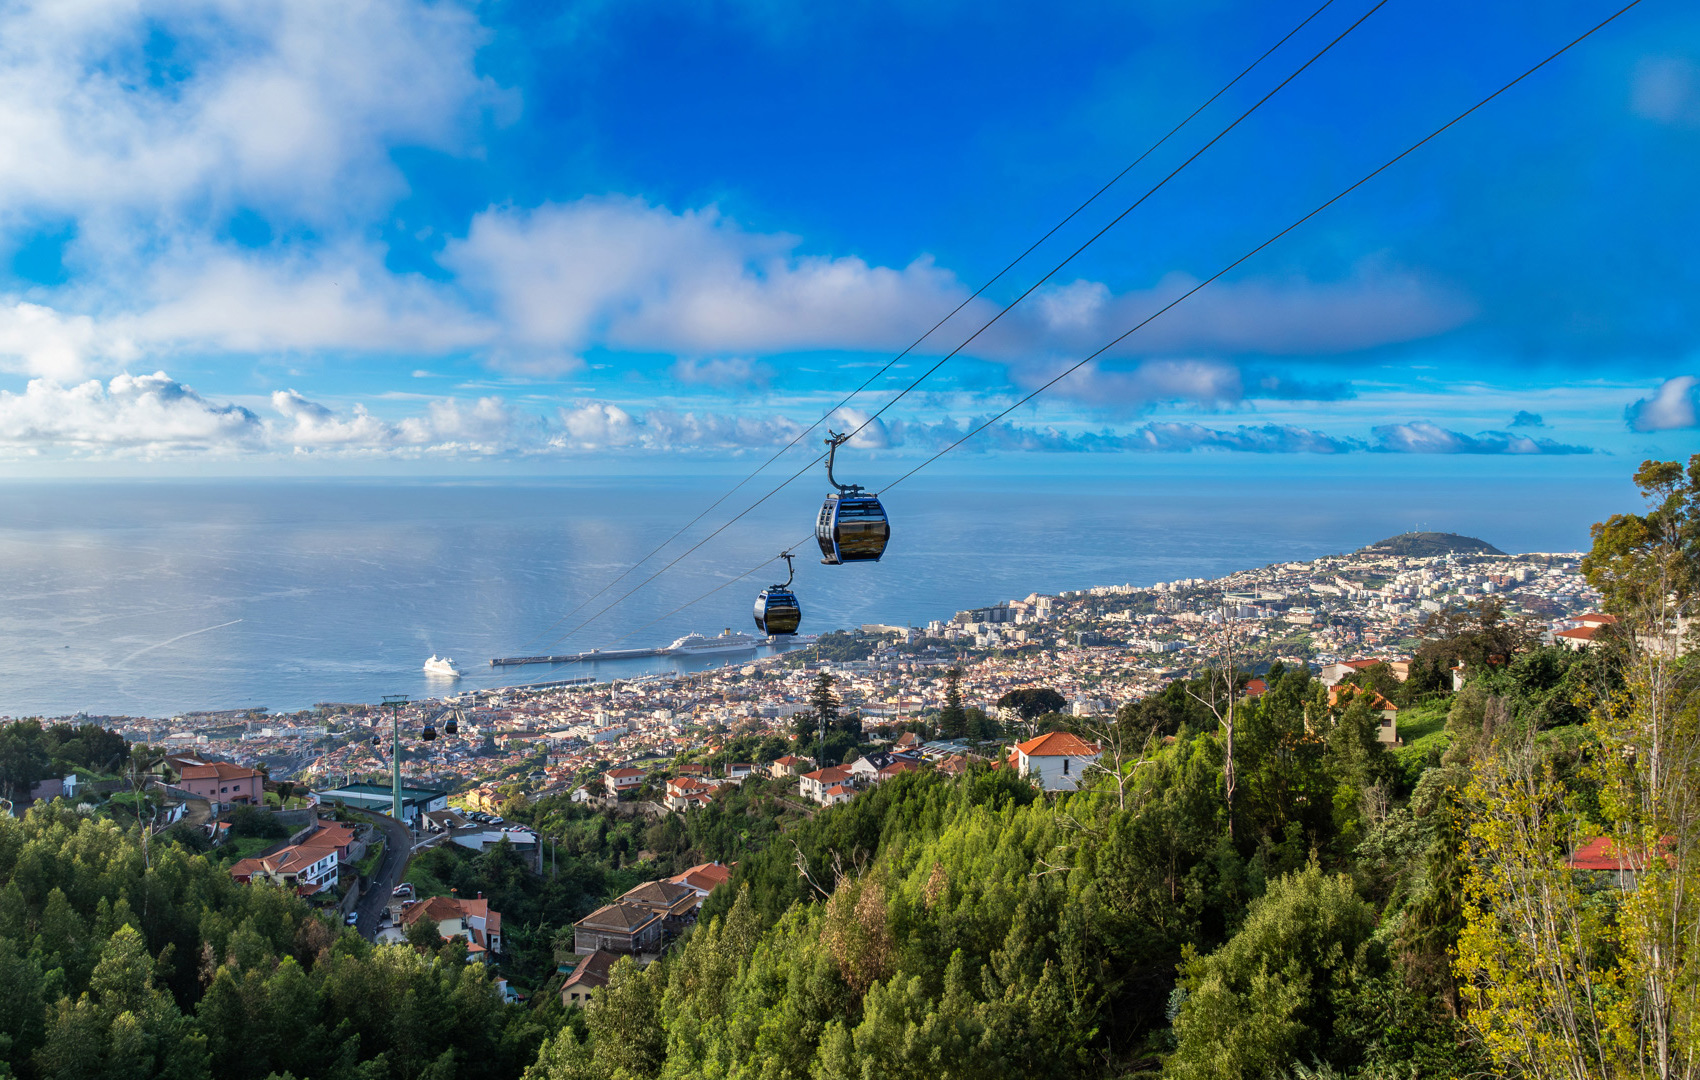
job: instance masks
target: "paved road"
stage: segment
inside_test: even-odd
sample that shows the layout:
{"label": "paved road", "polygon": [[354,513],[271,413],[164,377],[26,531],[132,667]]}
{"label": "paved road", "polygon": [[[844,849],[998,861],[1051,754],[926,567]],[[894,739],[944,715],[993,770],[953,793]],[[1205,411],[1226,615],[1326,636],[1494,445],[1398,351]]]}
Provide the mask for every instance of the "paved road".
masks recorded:
{"label": "paved road", "polygon": [[384,853],[371,879],[370,886],[357,905],[358,918],[357,931],[369,940],[376,936],[380,914],[389,904],[394,887],[403,879],[411,855],[412,837],[407,827],[389,816],[354,810],[355,815],[379,826],[383,831],[386,843]]}

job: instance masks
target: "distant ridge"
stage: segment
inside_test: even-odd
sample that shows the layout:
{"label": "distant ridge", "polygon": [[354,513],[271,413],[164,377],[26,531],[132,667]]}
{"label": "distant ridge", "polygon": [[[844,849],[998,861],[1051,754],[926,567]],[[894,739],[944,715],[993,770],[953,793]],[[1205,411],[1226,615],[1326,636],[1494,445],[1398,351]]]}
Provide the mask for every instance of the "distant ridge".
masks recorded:
{"label": "distant ridge", "polygon": [[1454,553],[1461,554],[1502,555],[1507,554],[1484,540],[1451,533],[1433,532],[1407,532],[1364,547],[1363,552],[1409,557],[1428,557]]}

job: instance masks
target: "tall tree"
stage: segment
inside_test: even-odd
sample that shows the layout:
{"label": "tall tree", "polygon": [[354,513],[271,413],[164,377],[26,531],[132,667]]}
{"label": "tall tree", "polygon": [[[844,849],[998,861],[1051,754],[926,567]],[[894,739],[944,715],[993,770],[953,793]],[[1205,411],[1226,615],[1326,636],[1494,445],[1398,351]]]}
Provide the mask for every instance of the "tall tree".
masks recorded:
{"label": "tall tree", "polygon": [[947,738],[959,738],[966,734],[967,716],[964,708],[960,685],[964,672],[960,666],[953,666],[946,674],[946,684],[943,707],[940,712],[939,727],[941,736]]}
{"label": "tall tree", "polygon": [[818,674],[812,687],[809,699],[821,737],[837,723],[839,715],[840,700],[833,688],[835,680],[831,673],[823,670]]}
{"label": "tall tree", "polygon": [[[1590,812],[1527,725],[1507,715],[1484,727],[1469,799],[1465,916],[1456,966],[1472,1008],[1467,1017],[1500,1064],[1528,1077],[1649,1076],[1670,1080],[1700,1076],[1700,687],[1690,631],[1697,581],[1695,563],[1700,495],[1700,455],[1685,470],[1676,462],[1645,462],[1634,478],[1650,504],[1647,514],[1617,515],[1596,527],[1584,571],[1620,621],[1596,646],[1621,678],[1595,698],[1588,730],[1594,754],[1580,780],[1597,799],[1597,815]],[[1570,866],[1566,858],[1586,842],[1613,867],[1589,880]]]}

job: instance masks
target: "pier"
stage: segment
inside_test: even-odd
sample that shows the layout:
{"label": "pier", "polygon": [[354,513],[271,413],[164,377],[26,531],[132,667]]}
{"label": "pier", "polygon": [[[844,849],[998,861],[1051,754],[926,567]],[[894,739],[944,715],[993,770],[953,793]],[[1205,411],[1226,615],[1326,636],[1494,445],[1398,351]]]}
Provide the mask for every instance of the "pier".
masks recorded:
{"label": "pier", "polygon": [[622,660],[667,655],[667,649],[651,648],[603,650],[594,649],[587,652],[573,654],[494,658],[490,660],[491,667],[501,667],[534,664],[558,664],[602,660]]}

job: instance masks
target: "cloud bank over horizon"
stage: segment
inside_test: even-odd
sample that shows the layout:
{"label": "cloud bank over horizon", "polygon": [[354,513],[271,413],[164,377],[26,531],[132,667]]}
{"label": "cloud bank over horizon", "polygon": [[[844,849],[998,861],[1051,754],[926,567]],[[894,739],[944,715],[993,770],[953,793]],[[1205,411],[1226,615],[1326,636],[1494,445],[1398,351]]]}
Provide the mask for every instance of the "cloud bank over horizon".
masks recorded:
{"label": "cloud bank over horizon", "polygon": [[[398,419],[380,419],[359,403],[338,411],[291,388],[270,394],[268,416],[233,402],[215,401],[160,371],[147,375],[124,374],[67,386],[43,379],[30,380],[22,394],[0,390],[0,457],[35,457],[56,452],[85,458],[219,456],[271,453],[312,454],[335,457],[470,459],[583,455],[614,450],[665,453],[687,450],[743,451],[776,449],[800,440],[810,423],[780,415],[759,416],[653,408],[641,411],[605,401],[583,400],[550,409],[524,409],[495,394],[469,401],[453,398],[427,399],[422,410]],[[925,454],[947,448],[980,429],[964,449],[970,452],[1078,453],[1207,451],[1262,454],[1591,454],[1590,448],[1489,431],[1470,436],[1424,421],[1374,429],[1369,439],[1274,423],[1217,428],[1190,422],[1153,421],[1127,429],[1069,430],[971,417],[932,422],[878,417],[843,408],[825,426],[860,431],[851,444],[859,449]]]}

